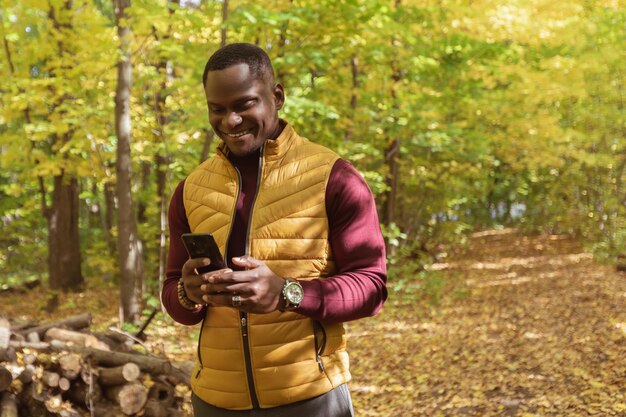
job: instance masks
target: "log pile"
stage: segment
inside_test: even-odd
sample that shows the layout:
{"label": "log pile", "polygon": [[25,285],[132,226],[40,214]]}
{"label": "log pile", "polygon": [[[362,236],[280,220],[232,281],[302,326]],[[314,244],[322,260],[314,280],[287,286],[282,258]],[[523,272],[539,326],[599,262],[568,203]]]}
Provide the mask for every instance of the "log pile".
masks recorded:
{"label": "log pile", "polygon": [[184,387],[189,383],[192,363],[172,363],[166,359],[137,353],[129,347],[138,340],[131,335],[125,336],[121,331],[111,331],[105,334],[96,334],[88,331],[92,319],[88,313],[59,322],[43,325],[11,323],[8,319],[0,317],[0,417],[52,416],[71,417],[118,417],[135,415],[149,417],[182,417],[181,406],[183,393],[189,391]]}

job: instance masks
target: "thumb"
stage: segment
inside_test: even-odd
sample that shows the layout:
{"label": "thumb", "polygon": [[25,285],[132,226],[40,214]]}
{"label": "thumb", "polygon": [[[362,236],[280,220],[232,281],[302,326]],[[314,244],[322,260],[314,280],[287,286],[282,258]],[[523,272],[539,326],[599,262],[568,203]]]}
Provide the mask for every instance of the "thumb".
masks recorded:
{"label": "thumb", "polygon": [[243,256],[237,257],[232,257],[232,260],[235,265],[244,267],[249,268],[255,268],[263,265],[263,262],[252,257],[247,255]]}

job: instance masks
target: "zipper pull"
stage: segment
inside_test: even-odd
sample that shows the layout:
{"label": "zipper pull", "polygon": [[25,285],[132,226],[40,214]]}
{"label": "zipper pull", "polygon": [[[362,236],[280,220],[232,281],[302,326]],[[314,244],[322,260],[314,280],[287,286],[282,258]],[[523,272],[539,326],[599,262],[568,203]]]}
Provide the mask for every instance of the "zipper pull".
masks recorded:
{"label": "zipper pull", "polygon": [[246,317],[241,317],[241,322],[242,332],[244,337],[247,336],[247,321]]}
{"label": "zipper pull", "polygon": [[316,360],[318,363],[318,365],[320,372],[324,372],[324,367],[321,356],[319,354],[317,355],[316,356]]}
{"label": "zipper pull", "polygon": [[200,374],[203,367],[201,363],[198,368],[198,370],[195,376],[196,380],[198,378]]}

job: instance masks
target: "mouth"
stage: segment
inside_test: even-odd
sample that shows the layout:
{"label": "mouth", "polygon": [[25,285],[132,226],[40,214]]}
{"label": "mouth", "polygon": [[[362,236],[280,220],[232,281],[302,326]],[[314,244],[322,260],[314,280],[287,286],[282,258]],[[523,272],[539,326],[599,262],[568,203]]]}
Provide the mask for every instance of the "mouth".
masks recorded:
{"label": "mouth", "polygon": [[247,134],[253,133],[252,132],[253,129],[249,129],[241,132],[231,133],[221,132],[225,135],[231,138],[239,138]]}

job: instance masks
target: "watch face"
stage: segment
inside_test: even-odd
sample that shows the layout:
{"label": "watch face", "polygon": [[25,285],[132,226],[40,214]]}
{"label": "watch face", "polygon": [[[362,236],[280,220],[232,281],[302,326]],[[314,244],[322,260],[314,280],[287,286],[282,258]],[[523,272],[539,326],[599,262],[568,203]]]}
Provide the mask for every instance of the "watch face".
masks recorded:
{"label": "watch face", "polygon": [[296,283],[289,283],[285,288],[285,296],[289,301],[290,303],[298,305],[302,301],[303,297],[303,290],[301,286]]}

